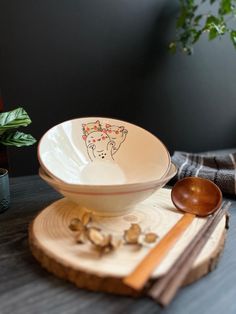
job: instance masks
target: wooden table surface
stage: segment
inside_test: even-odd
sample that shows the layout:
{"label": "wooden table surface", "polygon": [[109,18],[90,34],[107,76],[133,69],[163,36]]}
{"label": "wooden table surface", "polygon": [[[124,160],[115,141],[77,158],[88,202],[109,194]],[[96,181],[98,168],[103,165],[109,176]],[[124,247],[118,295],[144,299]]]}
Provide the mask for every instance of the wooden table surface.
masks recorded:
{"label": "wooden table surface", "polygon": [[35,314],[72,314],[93,313],[142,314],[162,313],[175,314],[212,314],[236,314],[236,201],[231,199],[232,203],[230,210],[230,227],[225,248],[217,269],[196,283],[182,289],[169,307],[165,309],[161,308],[150,299],[145,297],[138,299],[134,299],[130,297],[123,297],[101,293],[96,293],[78,289],[70,283],[56,278],[41,267],[31,254],[28,245],[28,226],[38,212],[61,196],[46,184],[37,176],[11,178],[11,208],[6,212],[0,215],[0,314],[30,313]]}

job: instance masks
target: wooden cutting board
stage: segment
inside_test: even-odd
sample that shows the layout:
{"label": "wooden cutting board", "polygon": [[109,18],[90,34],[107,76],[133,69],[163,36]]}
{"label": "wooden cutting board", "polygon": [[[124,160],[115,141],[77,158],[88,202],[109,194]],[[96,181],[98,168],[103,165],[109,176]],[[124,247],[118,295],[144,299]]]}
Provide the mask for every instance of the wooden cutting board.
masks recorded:
{"label": "wooden cutting board", "polygon": [[[31,225],[29,235],[30,248],[33,254],[43,267],[57,276],[71,281],[79,287],[95,291],[102,291],[127,295],[135,295],[136,293],[130,288],[125,286],[122,282],[122,278],[130,273],[153,245],[146,245],[140,248],[134,245],[123,245],[113,252],[101,256],[89,243],[85,244],[77,244],[75,241],[75,234],[68,227],[72,218],[81,217],[83,211],[74,203],[65,198],[55,202],[40,212]],[[122,216],[112,217],[101,217],[95,216],[93,220],[93,225],[99,227],[105,232],[113,234],[118,237],[122,237],[123,231],[129,228],[131,223],[138,223],[145,232],[153,231],[157,233],[160,238],[175,224],[182,214],[176,210],[171,201],[169,189],[161,189],[144,201],[136,206],[134,210]],[[193,282],[209,272],[216,266],[219,256],[223,248],[226,234],[225,229],[226,218],[224,217],[218,225],[211,237],[196,260],[190,272],[187,277],[185,284]],[[165,274],[185,247],[191,240],[204,223],[206,218],[196,218],[175,246],[168,254],[161,264],[154,272],[152,278],[153,280]]]}

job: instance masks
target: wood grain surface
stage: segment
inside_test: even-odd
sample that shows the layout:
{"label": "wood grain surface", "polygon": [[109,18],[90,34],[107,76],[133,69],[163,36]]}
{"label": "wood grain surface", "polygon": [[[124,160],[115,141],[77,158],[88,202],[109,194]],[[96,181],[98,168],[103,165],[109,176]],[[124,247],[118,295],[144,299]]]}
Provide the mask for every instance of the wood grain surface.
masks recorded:
{"label": "wood grain surface", "polygon": [[[137,265],[154,245],[154,244],[145,245],[140,248],[130,245],[124,245],[112,253],[101,256],[91,245],[89,242],[82,245],[75,244],[75,234],[68,227],[72,219],[81,217],[83,213],[79,206],[65,198],[64,198],[43,209],[40,213],[34,220],[30,229],[30,243],[32,252],[41,265],[58,276],[66,279],[74,283],[79,287],[86,288],[96,291],[114,292],[113,293],[133,295],[134,291],[122,283],[122,278],[130,274]],[[170,189],[161,189],[144,201],[139,204],[130,212],[120,216],[112,217],[105,217],[93,216],[93,226],[99,228],[108,234],[112,234],[117,237],[122,238],[124,230],[130,227],[131,222],[138,223],[144,232],[156,232],[161,239],[184,215],[176,210],[171,201],[170,193]],[[186,279],[189,283],[196,280],[213,269],[222,250],[225,236],[225,216],[220,222],[204,248],[199,255]],[[171,248],[161,264],[153,271],[152,278],[157,278],[166,274],[174,263],[179,254],[181,253],[205,222],[206,218],[193,217],[191,223],[177,242],[176,245]]]}
{"label": "wood grain surface", "polygon": [[233,203],[230,210],[230,226],[224,251],[216,270],[196,283],[182,289],[171,305],[167,309],[163,310],[149,298],[145,297],[136,300],[131,297],[123,297],[88,291],[80,289],[69,283],[57,278],[41,268],[39,264],[33,257],[29,249],[28,240],[28,228],[34,217],[44,208],[61,197],[36,176],[30,176],[11,179],[11,208],[6,212],[0,215],[0,314],[7,314],[37,314],[42,313],[51,314],[102,313],[140,314],[145,313],[190,314],[219,314],[223,313],[236,314],[236,304],[235,300],[236,292],[236,274],[235,270],[236,264],[236,250],[235,246],[236,232],[236,200],[230,199]]}

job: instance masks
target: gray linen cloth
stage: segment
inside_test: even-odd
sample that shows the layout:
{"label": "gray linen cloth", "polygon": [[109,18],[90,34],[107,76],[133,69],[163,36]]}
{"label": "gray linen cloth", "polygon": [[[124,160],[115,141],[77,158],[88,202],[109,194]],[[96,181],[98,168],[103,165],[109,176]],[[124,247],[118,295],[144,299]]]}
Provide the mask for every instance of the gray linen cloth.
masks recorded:
{"label": "gray linen cloth", "polygon": [[175,177],[172,182],[174,182],[185,177],[189,176],[193,176],[200,177],[208,179],[212,181],[219,186],[222,192],[224,193],[236,195],[236,150],[230,150],[230,151],[199,153],[200,154],[175,151],[172,157],[172,162],[178,167],[178,171]]}

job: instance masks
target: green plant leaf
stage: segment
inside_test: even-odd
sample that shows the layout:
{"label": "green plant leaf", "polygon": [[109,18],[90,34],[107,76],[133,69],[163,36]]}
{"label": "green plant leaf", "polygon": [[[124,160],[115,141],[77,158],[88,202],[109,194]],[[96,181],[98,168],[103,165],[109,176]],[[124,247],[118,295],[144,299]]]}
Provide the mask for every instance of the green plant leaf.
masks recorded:
{"label": "green plant leaf", "polygon": [[184,27],[185,23],[186,23],[187,13],[186,9],[183,7],[181,10],[180,14],[177,20],[176,26],[178,27],[176,28]]}
{"label": "green plant leaf", "polygon": [[216,38],[219,34],[215,28],[211,28],[213,29],[210,29],[208,37],[209,40],[212,40]]}
{"label": "green plant leaf", "polygon": [[28,146],[33,145],[36,141],[36,139],[32,136],[30,134],[26,134],[22,132],[16,131],[9,131],[11,132],[6,132],[1,136],[0,137],[0,143],[4,145],[11,146],[18,146],[16,147]]}
{"label": "green plant leaf", "polygon": [[5,131],[23,126],[25,127],[31,123],[31,120],[28,115],[26,111],[21,107],[17,108],[17,109],[7,112],[0,113],[0,135],[4,133]]}
{"label": "green plant leaf", "polygon": [[199,22],[202,18],[202,14],[197,15],[194,19],[194,24],[196,27],[199,23]]}
{"label": "green plant leaf", "polygon": [[193,45],[197,42],[204,33],[208,33],[208,39],[211,40],[219,38],[228,32],[235,48],[235,35],[236,9],[236,0],[179,0],[179,15],[177,20],[176,29],[177,32],[175,40],[177,47],[180,46],[184,52],[190,53],[193,49]]}
{"label": "green plant leaf", "polygon": [[236,50],[236,30],[231,30],[230,35],[231,40]]}
{"label": "green plant leaf", "polygon": [[209,39],[211,40],[217,37],[218,36],[223,35],[226,31],[227,29],[225,23],[222,19],[218,18],[215,16],[212,15],[207,18],[204,28],[204,31],[208,31],[209,33]]}
{"label": "green plant leaf", "polygon": [[175,42],[171,42],[169,45],[169,51],[174,54],[175,52],[176,54],[176,43]]}
{"label": "green plant leaf", "polygon": [[196,31],[193,38],[192,44],[196,43],[199,39],[202,34],[202,31],[200,30],[198,31]]}
{"label": "green plant leaf", "polygon": [[231,13],[232,9],[232,7],[231,0],[222,0],[220,1],[219,10],[219,14],[221,15],[225,15]]}

